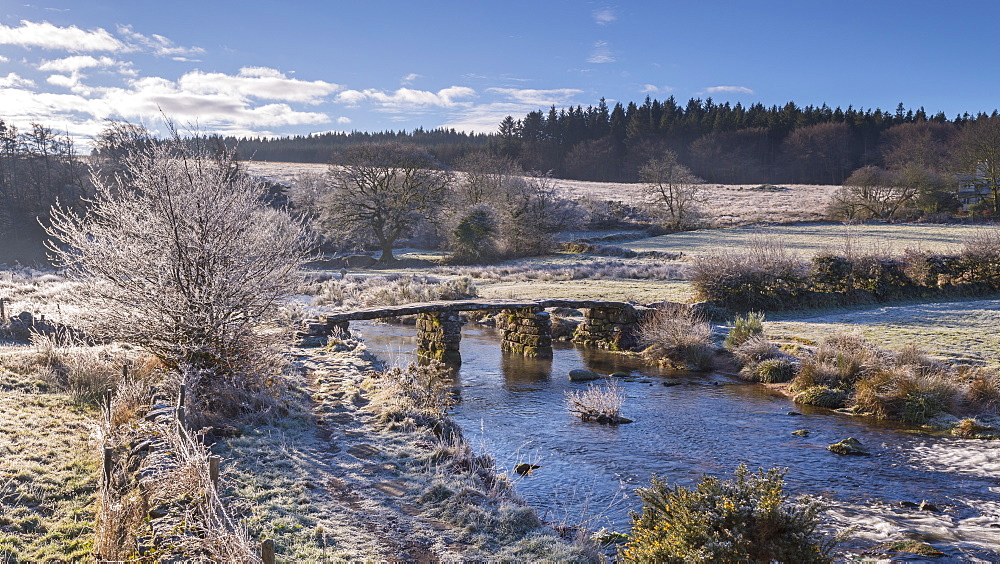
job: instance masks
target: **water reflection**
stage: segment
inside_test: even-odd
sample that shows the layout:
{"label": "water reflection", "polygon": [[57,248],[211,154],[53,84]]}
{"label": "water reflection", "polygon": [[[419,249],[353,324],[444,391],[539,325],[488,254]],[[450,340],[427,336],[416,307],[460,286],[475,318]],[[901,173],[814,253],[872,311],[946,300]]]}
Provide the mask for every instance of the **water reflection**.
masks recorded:
{"label": "water reflection", "polygon": [[513,354],[500,354],[500,365],[503,376],[504,386],[511,391],[523,390],[527,385],[549,381],[552,374],[553,360],[541,358],[535,359]]}

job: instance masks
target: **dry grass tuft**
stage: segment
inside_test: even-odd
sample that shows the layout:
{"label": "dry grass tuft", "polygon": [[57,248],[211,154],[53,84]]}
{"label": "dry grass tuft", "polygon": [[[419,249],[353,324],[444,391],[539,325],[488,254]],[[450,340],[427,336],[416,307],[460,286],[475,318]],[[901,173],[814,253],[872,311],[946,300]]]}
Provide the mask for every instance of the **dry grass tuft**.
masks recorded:
{"label": "dry grass tuft", "polygon": [[305,288],[303,292],[314,296],[313,306],[328,306],[338,309],[347,309],[374,306],[382,306],[441,300],[452,300],[476,297],[477,293],[475,285],[470,278],[464,276],[449,280],[443,280],[428,276],[410,276],[394,274],[386,276],[359,277],[354,276],[319,279],[312,285]]}
{"label": "dry grass tuft", "polygon": [[612,423],[621,422],[621,409],[624,404],[626,396],[624,391],[616,379],[611,378],[601,385],[589,384],[586,390],[566,392],[566,402],[568,410],[578,416],[584,421],[593,421]]}
{"label": "dry grass tuft", "polygon": [[644,354],[650,359],[684,365],[697,370],[705,370],[711,367],[714,356],[711,325],[687,308],[671,309],[657,309],[640,327],[640,342],[645,347]]}

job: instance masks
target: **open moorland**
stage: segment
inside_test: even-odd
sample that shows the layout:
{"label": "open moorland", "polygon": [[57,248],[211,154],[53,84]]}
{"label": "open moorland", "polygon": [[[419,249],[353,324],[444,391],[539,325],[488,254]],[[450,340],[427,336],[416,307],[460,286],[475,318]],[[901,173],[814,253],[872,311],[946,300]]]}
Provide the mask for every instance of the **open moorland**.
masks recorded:
{"label": "open moorland", "polygon": [[[728,185],[706,184],[703,188],[705,201],[712,203],[702,211],[702,220],[709,225],[725,227],[762,223],[784,223],[822,220],[833,193],[840,187],[829,185],[783,185],[772,190],[761,190],[755,185]],[[639,184],[578,181],[557,179],[553,182],[560,193],[569,199],[590,198],[601,201],[625,202],[634,204],[644,200]],[[299,163],[257,162],[251,161],[245,164],[248,171],[265,179],[282,184],[290,184],[303,175],[325,175],[330,168],[326,165]]]}

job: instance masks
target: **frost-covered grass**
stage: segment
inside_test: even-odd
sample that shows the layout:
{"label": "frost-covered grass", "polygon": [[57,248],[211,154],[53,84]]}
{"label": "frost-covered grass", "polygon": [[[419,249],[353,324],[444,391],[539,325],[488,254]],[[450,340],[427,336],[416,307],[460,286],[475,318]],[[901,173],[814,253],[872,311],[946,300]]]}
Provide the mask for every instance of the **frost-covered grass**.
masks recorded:
{"label": "frost-covered grass", "polygon": [[891,348],[899,348],[916,343],[933,357],[953,362],[1000,366],[1000,333],[996,330],[1000,325],[1000,299],[989,299],[932,303],[910,303],[872,307],[864,306],[817,311],[802,311],[769,313],[765,326],[766,335],[774,339],[819,342],[828,335],[845,332],[856,332],[879,345]]}
{"label": "frost-covered grass", "polygon": [[0,268],[0,297],[9,300],[4,306],[9,317],[26,311],[37,317],[43,315],[48,319],[61,323],[69,323],[78,309],[75,298],[77,283],[69,280],[51,270],[41,270],[29,268]]}
{"label": "frost-covered grass", "polygon": [[36,353],[31,350],[0,353],[0,448],[0,562],[86,561],[90,559],[97,501],[97,481],[100,465],[97,447],[90,441],[97,409],[82,407],[69,396],[52,385]]}
{"label": "frost-covered grass", "polygon": [[314,277],[314,282],[305,286],[303,293],[313,296],[312,305],[338,309],[345,309],[405,304],[410,303],[443,300],[452,300],[477,297],[476,285],[467,277],[459,277],[444,279],[416,274],[392,274],[381,276],[367,276],[322,274]]}
{"label": "frost-covered grass", "polygon": [[701,256],[717,254],[726,249],[736,251],[753,246],[756,241],[767,240],[778,242],[791,254],[808,257],[824,251],[840,254],[901,254],[905,249],[957,253],[967,239],[982,231],[982,227],[974,225],[906,224],[879,224],[847,225],[836,223],[814,223],[810,224],[753,226],[724,229],[707,229],[669,234],[626,243],[621,246],[640,252],[657,251]]}
{"label": "frost-covered grass", "polygon": [[[765,222],[811,221],[822,219],[832,196],[840,186],[828,185],[781,185],[786,190],[772,191],[752,190],[758,185],[727,185],[707,184],[702,187],[711,205],[705,206],[701,219],[712,225],[728,226]],[[555,179],[554,183],[556,190],[568,198],[591,198],[602,201],[615,201],[635,204],[644,198],[640,183],[596,182]],[[326,174],[328,165],[300,163],[280,163],[250,162],[245,164],[249,172],[277,182],[290,183],[300,174]]]}

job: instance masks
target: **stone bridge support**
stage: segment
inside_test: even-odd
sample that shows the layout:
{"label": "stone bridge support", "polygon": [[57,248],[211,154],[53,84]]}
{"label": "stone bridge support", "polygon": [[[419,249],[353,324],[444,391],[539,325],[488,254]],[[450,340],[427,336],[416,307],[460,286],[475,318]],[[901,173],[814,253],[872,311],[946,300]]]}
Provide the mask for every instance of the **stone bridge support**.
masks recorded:
{"label": "stone bridge support", "polygon": [[632,350],[639,347],[639,326],[652,309],[643,307],[638,308],[628,305],[624,307],[595,307],[584,310],[584,320],[577,328],[572,338],[574,343],[616,351]]}
{"label": "stone bridge support", "polygon": [[524,308],[502,310],[497,322],[497,327],[502,333],[501,349],[506,352],[516,353],[529,357],[552,358],[551,316],[541,307],[535,306]]}
{"label": "stone bridge support", "polygon": [[448,364],[457,365],[461,364],[460,348],[462,320],[459,312],[446,310],[438,312],[422,313],[418,314],[416,323],[418,347],[417,349],[418,359],[422,361],[436,360]]}

